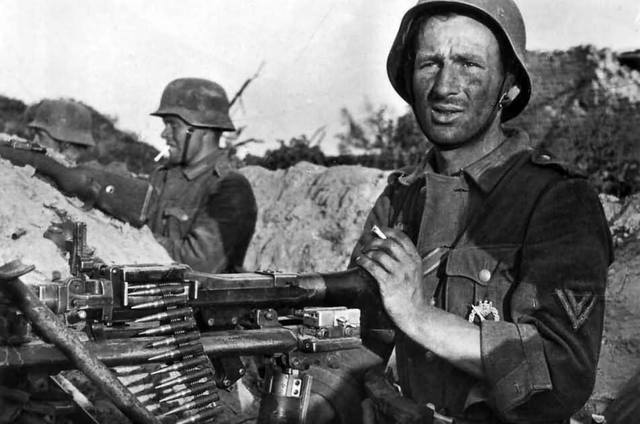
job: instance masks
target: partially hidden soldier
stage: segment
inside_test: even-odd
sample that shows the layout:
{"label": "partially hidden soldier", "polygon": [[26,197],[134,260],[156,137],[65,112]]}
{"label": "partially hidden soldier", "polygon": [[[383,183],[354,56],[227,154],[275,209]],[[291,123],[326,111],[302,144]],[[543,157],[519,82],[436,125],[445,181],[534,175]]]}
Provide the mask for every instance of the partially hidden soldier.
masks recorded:
{"label": "partially hidden soldier", "polygon": [[[370,371],[364,411],[367,422],[425,422],[466,424],[539,423],[565,423],[585,404],[593,388],[602,335],[607,268],[613,259],[610,234],[597,195],[585,178],[545,153],[531,147],[526,133],[502,125],[522,112],[531,97],[531,80],[525,64],[525,28],[520,12],[512,0],[422,0],[405,14],[387,60],[388,75],[395,90],[411,105],[419,125],[433,145],[420,166],[393,173],[367,219],[362,237],[353,251],[352,263],[366,269],[377,282],[381,301],[362,298],[364,342],[386,359],[395,351],[398,382],[381,378],[381,372]],[[383,238],[371,234],[373,226],[381,227]]]}
{"label": "partially hidden soldier", "polygon": [[169,147],[168,162],[154,171],[148,180],[115,173],[86,166],[66,167],[41,154],[31,151],[0,146],[0,155],[18,165],[33,165],[39,173],[53,180],[62,191],[75,196],[115,217],[139,227],[146,224],[175,261],[190,265],[195,270],[205,272],[236,272],[241,270],[246,252],[255,228],[257,206],[251,186],[246,178],[231,168],[226,151],[218,146],[223,131],[233,131],[234,127],[229,116],[229,101],[223,88],[215,82],[194,78],[182,78],[170,82],[163,92],[159,107],[152,115],[162,118],[165,126],[162,135]]}
{"label": "partially hidden soldier", "polygon": [[44,99],[32,108],[28,109],[29,113],[27,125],[34,132],[33,141],[46,148],[58,152],[71,161],[76,162],[78,158],[88,150],[96,145],[92,132],[92,120],[91,111],[85,106],[73,100],[57,99]]}

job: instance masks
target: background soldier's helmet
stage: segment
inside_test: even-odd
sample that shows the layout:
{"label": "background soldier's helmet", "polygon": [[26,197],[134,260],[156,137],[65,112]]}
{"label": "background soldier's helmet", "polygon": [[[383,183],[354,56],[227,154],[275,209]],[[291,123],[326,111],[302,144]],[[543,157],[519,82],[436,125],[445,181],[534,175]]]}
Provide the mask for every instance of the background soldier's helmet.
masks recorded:
{"label": "background soldier's helmet", "polygon": [[526,34],[524,22],[521,13],[513,0],[420,0],[417,5],[412,8],[405,14],[387,60],[387,72],[393,87],[404,100],[412,104],[412,81],[413,65],[412,54],[414,38],[417,31],[416,24],[422,17],[441,12],[466,12],[479,19],[492,30],[499,40],[505,58],[512,60],[520,93],[511,103],[505,106],[502,115],[502,120],[506,121],[517,116],[528,104],[531,94],[531,78],[524,62],[526,50]]}
{"label": "background soldier's helmet", "polygon": [[69,100],[53,100],[45,99],[38,104],[35,108],[33,119],[28,124],[29,127],[40,129],[46,131],[54,140],[85,146],[95,146],[95,141],[92,134],[92,119],[91,112],[88,108],[77,102]]}
{"label": "background soldier's helmet", "polygon": [[218,84],[209,80],[193,78],[183,78],[174,80],[168,84],[163,93],[158,110],[150,115],[161,117],[171,115],[178,116],[191,126],[217,129],[224,131],[234,131],[235,129],[229,115],[229,101],[223,88]]}

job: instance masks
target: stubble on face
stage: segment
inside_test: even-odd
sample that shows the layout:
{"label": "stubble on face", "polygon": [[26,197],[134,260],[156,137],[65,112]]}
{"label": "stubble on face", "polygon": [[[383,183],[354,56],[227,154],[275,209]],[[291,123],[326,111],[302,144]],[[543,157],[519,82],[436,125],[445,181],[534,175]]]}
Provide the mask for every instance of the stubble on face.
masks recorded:
{"label": "stubble on face", "polygon": [[463,145],[476,142],[484,136],[482,129],[488,129],[492,123],[487,121],[496,118],[494,111],[501,93],[504,77],[504,73],[499,43],[492,31],[483,24],[469,17],[462,15],[453,14],[444,16],[433,16],[425,20],[417,34],[415,59],[413,75],[414,112],[423,132],[432,143],[443,150],[455,149]]}

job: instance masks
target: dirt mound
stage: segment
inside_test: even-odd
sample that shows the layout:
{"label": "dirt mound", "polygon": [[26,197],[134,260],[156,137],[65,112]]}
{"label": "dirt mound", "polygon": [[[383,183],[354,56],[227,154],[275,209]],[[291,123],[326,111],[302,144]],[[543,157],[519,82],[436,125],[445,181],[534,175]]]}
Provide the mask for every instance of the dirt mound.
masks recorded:
{"label": "dirt mound", "polygon": [[295,272],[314,271],[328,272],[345,269],[350,254],[361,232],[365,219],[375,200],[386,184],[388,172],[357,166],[341,166],[328,168],[303,162],[285,170],[270,171],[254,166],[240,169],[253,186],[259,209],[256,230],[245,260],[246,270],[269,269]]}
{"label": "dirt mound", "polygon": [[606,407],[628,380],[640,370],[640,296],[640,196],[633,196],[623,202],[611,196],[602,196],[603,205],[617,247],[615,252],[616,258],[609,270],[606,298],[605,325],[596,381],[593,395],[583,412],[584,417],[591,413],[602,413]]}
{"label": "dirt mound", "polygon": [[74,220],[87,222],[88,244],[95,249],[95,254],[107,263],[133,264],[138,263],[172,263],[171,259],[166,252],[156,241],[148,228],[139,230],[108,217],[96,210],[85,211],[81,202],[76,199],[67,198],[50,185],[34,176],[34,170],[30,167],[15,167],[8,162],[0,159],[0,200],[0,264],[18,259],[27,264],[34,264],[37,270],[29,274],[25,279],[35,282],[50,278],[53,271],[60,271],[63,278],[69,275],[67,261],[63,254],[52,241],[42,237],[52,222],[61,222],[61,216],[67,215]]}
{"label": "dirt mound", "polygon": [[604,336],[602,344],[595,389],[587,409],[591,412],[601,413],[611,400],[615,398],[618,392],[628,380],[640,370],[640,301],[640,241],[636,238],[616,250],[617,259],[610,268],[606,298],[606,310]]}

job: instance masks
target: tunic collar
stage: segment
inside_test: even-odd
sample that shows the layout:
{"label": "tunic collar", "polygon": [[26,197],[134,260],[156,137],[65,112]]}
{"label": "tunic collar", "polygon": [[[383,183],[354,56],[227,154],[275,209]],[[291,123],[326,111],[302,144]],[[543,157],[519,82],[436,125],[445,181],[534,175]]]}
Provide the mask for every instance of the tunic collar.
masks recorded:
{"label": "tunic collar", "polygon": [[208,155],[199,161],[186,167],[182,167],[182,172],[188,180],[193,180],[202,175],[212,170],[214,170],[218,176],[223,176],[230,170],[231,166],[225,150],[218,150]]}
{"label": "tunic collar", "polygon": [[[503,143],[487,154],[460,171],[477,184],[480,189],[486,193],[490,192],[509,168],[508,164],[510,159],[522,151],[531,150],[530,142],[528,136],[524,131],[516,129],[506,129],[505,132],[507,137]],[[408,185],[428,173],[437,173],[434,169],[435,159],[435,151],[432,147],[426,154],[422,163],[412,174],[401,176],[401,183]]]}
{"label": "tunic collar", "polygon": [[525,132],[520,130],[508,130],[506,139],[500,145],[480,159],[466,167],[461,171],[465,174],[472,180],[486,193],[490,192],[509,169],[508,165],[511,159],[518,153],[531,149],[529,138]]}

